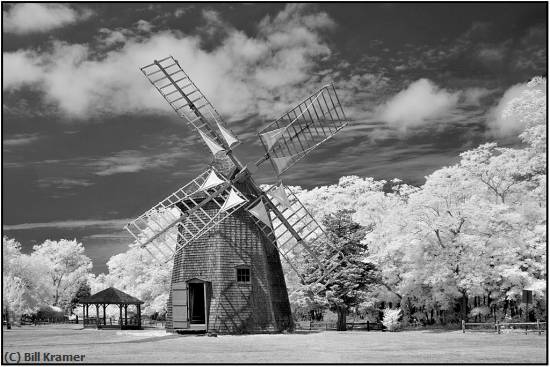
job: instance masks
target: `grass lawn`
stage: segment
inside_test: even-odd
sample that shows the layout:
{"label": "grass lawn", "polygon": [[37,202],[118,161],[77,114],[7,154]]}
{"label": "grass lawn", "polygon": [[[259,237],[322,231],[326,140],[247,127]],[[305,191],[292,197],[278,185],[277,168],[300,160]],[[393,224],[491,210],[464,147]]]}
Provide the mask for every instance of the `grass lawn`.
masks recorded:
{"label": "grass lawn", "polygon": [[35,352],[61,354],[85,354],[84,363],[318,363],[543,363],[547,363],[546,336],[534,334],[496,334],[492,333],[430,330],[397,332],[361,331],[338,332],[334,331],[294,334],[226,336],[222,335],[216,337],[172,335],[158,329],[131,331],[82,329],[77,325],[60,325],[56,326],[26,326],[3,331],[3,363],[7,352],[28,353]]}

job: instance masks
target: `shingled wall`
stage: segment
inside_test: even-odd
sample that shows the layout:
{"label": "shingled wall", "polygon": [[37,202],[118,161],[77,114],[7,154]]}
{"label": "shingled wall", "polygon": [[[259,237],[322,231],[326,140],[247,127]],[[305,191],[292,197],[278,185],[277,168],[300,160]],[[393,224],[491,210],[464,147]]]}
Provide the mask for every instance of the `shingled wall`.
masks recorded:
{"label": "shingled wall", "polygon": [[[172,283],[197,279],[208,282],[207,295],[209,300],[208,331],[222,333],[241,333],[274,332],[293,329],[293,324],[286,286],[278,252],[271,242],[257,227],[246,210],[240,209],[199,239],[189,244],[175,258],[172,276]],[[249,266],[251,270],[251,281],[249,285],[237,284],[236,271],[237,266]],[[166,329],[174,332],[172,321],[172,294],[169,295]],[[246,193],[248,184],[239,184],[241,190]],[[207,205],[204,210],[217,210]]]}

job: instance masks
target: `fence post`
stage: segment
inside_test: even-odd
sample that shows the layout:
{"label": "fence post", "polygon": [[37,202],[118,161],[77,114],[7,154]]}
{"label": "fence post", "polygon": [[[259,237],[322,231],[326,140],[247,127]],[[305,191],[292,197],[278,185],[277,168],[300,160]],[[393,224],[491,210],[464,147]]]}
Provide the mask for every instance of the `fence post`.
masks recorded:
{"label": "fence post", "polygon": [[501,334],[500,323],[500,321],[497,321],[496,324],[497,330],[497,334]]}
{"label": "fence post", "polygon": [[462,320],[461,325],[462,323],[462,332],[465,333],[465,320]]}
{"label": "fence post", "polygon": [[540,322],[538,318],[537,320],[537,325],[538,335],[541,335]]}

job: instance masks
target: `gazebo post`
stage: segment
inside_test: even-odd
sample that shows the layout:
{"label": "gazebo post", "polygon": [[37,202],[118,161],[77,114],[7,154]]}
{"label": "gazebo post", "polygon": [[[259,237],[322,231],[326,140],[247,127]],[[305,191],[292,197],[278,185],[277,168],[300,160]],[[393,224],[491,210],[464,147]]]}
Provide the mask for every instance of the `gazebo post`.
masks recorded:
{"label": "gazebo post", "polygon": [[123,325],[122,308],[122,304],[119,304],[119,313],[120,311],[119,318],[119,322],[121,330],[123,329]]}
{"label": "gazebo post", "polygon": [[104,324],[106,327],[106,304],[103,304],[103,318]]}
{"label": "gazebo post", "polygon": [[128,305],[126,303],[124,306],[124,313],[125,323],[126,327],[128,325],[127,312]]}
{"label": "gazebo post", "polygon": [[135,305],[137,306],[137,314],[138,320],[137,318],[138,325],[138,329],[141,329],[141,305],[139,304]]}
{"label": "gazebo post", "polygon": [[99,322],[99,304],[95,304],[96,306],[96,325],[99,330],[100,323]]}

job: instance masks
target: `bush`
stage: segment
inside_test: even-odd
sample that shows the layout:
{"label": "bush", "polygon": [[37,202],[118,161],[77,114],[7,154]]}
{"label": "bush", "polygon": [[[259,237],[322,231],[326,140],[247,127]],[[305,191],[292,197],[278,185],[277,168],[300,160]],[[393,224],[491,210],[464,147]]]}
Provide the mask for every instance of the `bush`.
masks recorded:
{"label": "bush", "polygon": [[45,320],[57,322],[64,321],[66,317],[65,316],[64,312],[59,309],[58,307],[50,306],[41,306],[35,315],[36,319],[41,320]]}
{"label": "bush", "polygon": [[399,329],[401,325],[401,323],[399,319],[402,315],[402,310],[400,309],[394,309],[386,308],[385,310],[384,308],[384,313],[382,323],[387,329],[389,331],[395,331]]}

